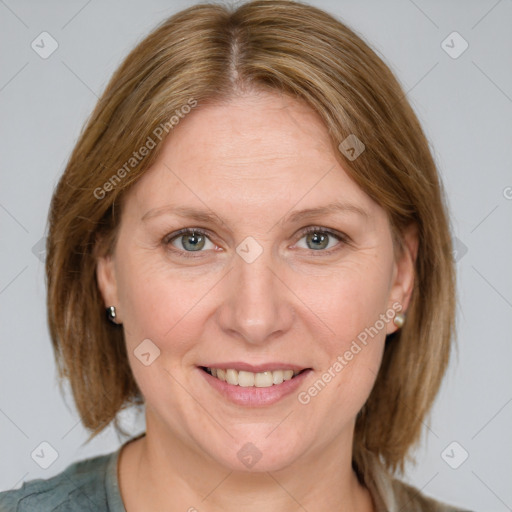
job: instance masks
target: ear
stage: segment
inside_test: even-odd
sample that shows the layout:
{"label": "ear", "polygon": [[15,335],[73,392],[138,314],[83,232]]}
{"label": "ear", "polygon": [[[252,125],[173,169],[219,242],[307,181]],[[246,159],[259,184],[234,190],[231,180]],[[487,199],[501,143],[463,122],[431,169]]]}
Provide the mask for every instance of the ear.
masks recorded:
{"label": "ear", "polygon": [[106,308],[114,305],[117,309],[116,314],[116,322],[122,323],[122,318],[119,309],[119,305],[117,283],[115,271],[114,259],[112,255],[105,255],[97,258],[96,274],[98,286]]}
{"label": "ear", "polygon": [[[395,259],[392,284],[389,297],[388,308],[394,309],[392,305],[398,303],[402,306],[400,312],[405,313],[408,308],[415,282],[415,264],[417,256],[419,241],[417,224],[411,224],[402,232],[402,247],[398,249]],[[390,334],[399,328],[392,322],[388,322],[387,334]]]}

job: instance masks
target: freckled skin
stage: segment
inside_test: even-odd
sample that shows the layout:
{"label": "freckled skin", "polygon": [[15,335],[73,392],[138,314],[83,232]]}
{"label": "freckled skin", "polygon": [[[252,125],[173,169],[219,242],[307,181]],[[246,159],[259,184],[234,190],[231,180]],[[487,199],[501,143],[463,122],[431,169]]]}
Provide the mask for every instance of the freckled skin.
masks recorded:
{"label": "freckled skin", "polygon": [[[302,102],[276,94],[263,93],[239,98],[223,105],[199,106],[174,128],[155,164],[128,193],[123,209],[118,242],[113,256],[98,261],[98,280],[106,305],[116,305],[119,321],[123,323],[132,370],[146,401],[146,437],[127,446],[121,460],[121,487],[124,499],[132,505],[200,507],[202,499],[229,473],[229,479],[203,503],[203,510],[295,510],[297,505],[266,472],[271,472],[307,510],[372,510],[370,496],[357,482],[350,466],[354,419],[371,391],[381,360],[386,335],[397,329],[391,321],[306,405],[300,404],[295,393],[268,407],[245,408],[226,401],[206,381],[196,366],[211,361],[243,361],[254,364],[280,360],[313,370],[299,391],[305,391],[349,349],[352,341],[398,301],[406,310],[413,282],[412,249],[395,261],[387,214],[350,179],[333,153],[326,129],[319,117]],[[290,223],[280,223],[289,212],[321,206],[338,201],[354,204],[368,212],[366,217],[350,212],[323,215]],[[163,214],[140,220],[148,212],[171,204],[215,212],[224,223],[205,222]],[[303,230],[311,225],[346,235],[346,242],[329,235],[327,249],[317,249]],[[149,366],[142,365],[133,352],[143,339],[150,339],[160,350],[160,356]],[[198,251],[184,251],[191,236],[168,237],[182,228],[200,228],[208,232]],[[249,264],[235,250],[246,237],[254,237],[264,252]],[[263,454],[250,471],[236,454],[249,441]],[[405,240],[414,249],[414,240]]]}

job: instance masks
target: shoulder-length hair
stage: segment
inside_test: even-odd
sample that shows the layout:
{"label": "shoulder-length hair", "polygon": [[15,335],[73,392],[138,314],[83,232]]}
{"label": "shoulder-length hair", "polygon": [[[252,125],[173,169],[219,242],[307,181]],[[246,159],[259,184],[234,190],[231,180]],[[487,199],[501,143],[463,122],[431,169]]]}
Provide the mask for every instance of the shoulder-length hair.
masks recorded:
{"label": "shoulder-length hair", "polygon": [[[432,405],[448,363],[454,324],[455,282],[449,221],[442,186],[425,135],[403,91],[390,69],[360,37],[338,20],[319,9],[289,0],[256,0],[234,8],[213,4],[197,4],[165,20],[126,57],[111,79],[80,136],[54,194],[50,207],[46,266],[49,327],[57,364],[59,383],[68,378],[82,423],[95,436],[113,421],[119,432],[117,413],[128,405],[144,403],[131,371],[121,330],[107,321],[95,274],[98,255],[112,251],[119,222],[118,211],[124,194],[154,162],[167,135],[183,115],[207,101],[224,100],[248,90],[277,91],[306,101],[322,118],[329,131],[337,157],[351,178],[386,211],[399,246],[403,230],[413,223],[417,228],[419,245],[415,268],[415,284],[404,328],[388,336],[383,360],[374,388],[357,419],[354,440],[354,463],[362,467],[368,452],[380,458],[390,470],[402,469],[409,449],[420,438],[422,422]],[[353,160],[337,148],[351,134],[365,144],[365,153]]]}

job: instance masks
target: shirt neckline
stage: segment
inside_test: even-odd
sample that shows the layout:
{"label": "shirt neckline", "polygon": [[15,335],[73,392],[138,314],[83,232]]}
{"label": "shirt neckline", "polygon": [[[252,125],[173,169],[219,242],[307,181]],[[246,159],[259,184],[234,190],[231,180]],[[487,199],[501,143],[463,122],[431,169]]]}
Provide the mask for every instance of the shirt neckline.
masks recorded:
{"label": "shirt neckline", "polygon": [[[109,512],[127,512],[124,505],[120,492],[118,466],[119,457],[122,450],[126,445],[146,435],[144,432],[122,444],[111,456],[107,464],[105,480],[106,495]],[[377,512],[381,512],[395,510],[394,503],[390,508],[388,507],[392,504],[388,503],[390,490],[390,484],[389,479],[385,479],[379,470],[375,476],[375,466],[372,472],[377,481],[371,481],[365,483],[371,495]]]}
{"label": "shirt neckline", "polygon": [[109,512],[126,512],[119,488],[118,473],[118,465],[119,455],[122,449],[129,441],[119,447],[111,456],[106,469],[105,486],[108,508]]}
{"label": "shirt neckline", "polygon": [[119,457],[122,450],[126,445],[146,435],[143,431],[142,433],[128,440],[119,447],[116,451],[112,453],[107,465],[105,479],[105,487],[107,503],[109,512],[126,512],[126,510],[122,498],[119,485]]}

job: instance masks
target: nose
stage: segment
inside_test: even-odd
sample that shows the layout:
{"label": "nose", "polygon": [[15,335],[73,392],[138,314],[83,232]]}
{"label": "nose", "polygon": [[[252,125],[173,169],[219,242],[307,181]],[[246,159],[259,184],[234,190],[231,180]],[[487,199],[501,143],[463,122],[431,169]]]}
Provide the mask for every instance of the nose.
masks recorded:
{"label": "nose", "polygon": [[286,282],[282,268],[273,262],[268,250],[262,253],[256,260],[249,263],[237,254],[234,258],[233,267],[224,281],[224,299],[218,310],[218,320],[221,328],[226,334],[240,338],[253,345],[261,345],[286,333],[292,327],[295,315],[292,298],[293,294]]}

